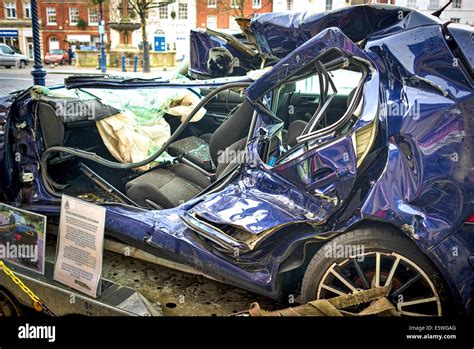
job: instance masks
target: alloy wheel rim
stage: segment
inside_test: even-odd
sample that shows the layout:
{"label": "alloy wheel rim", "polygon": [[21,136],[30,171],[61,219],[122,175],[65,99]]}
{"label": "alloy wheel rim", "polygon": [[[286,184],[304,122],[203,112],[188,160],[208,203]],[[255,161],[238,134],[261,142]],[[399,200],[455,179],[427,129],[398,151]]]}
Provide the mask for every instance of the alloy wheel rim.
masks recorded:
{"label": "alloy wheel rim", "polygon": [[390,253],[377,251],[365,253],[360,253],[333,263],[325,272],[317,288],[316,299],[323,299],[343,295],[351,294],[367,289],[392,285],[388,298],[395,307],[400,315],[407,316],[442,316],[442,310],[440,298],[435,286],[426,273],[415,263],[409,259],[395,252]]}

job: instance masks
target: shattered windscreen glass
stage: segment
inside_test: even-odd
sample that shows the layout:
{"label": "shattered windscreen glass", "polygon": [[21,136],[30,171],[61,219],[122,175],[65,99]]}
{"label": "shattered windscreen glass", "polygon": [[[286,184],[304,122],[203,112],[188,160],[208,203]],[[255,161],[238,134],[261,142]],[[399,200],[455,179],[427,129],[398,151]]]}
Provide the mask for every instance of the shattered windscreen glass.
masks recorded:
{"label": "shattered windscreen glass", "polygon": [[[77,95],[81,98],[89,98],[94,95],[103,104],[112,106],[121,112],[95,122],[104,143],[112,156],[121,162],[132,163],[141,161],[158,151],[161,147],[171,136],[171,129],[165,118],[166,115],[178,117],[183,121],[200,101],[199,91],[182,88],[167,88],[145,89],[133,88],[135,89],[87,89],[77,90]],[[173,159],[168,153],[164,152],[160,157],[155,160],[155,164]],[[206,111],[202,108],[193,118],[190,122],[197,122],[203,117]],[[150,168],[146,166],[142,169]]]}
{"label": "shattered windscreen glass", "polygon": [[[167,119],[175,117],[184,120],[201,100],[199,89],[162,87],[154,88],[101,89],[95,88],[67,90],[63,88],[53,89],[36,87],[31,91],[33,98],[38,100],[46,97],[50,100],[64,101],[80,99],[86,106],[92,100],[96,100],[105,106],[111,106],[115,113],[103,117],[94,113],[87,119],[95,123],[104,144],[109,152],[117,161],[125,163],[134,163],[142,161],[157,152],[171,136],[171,129]],[[157,164],[174,159],[165,151],[152,163],[139,168],[145,170]],[[202,107],[190,121],[197,122],[204,116],[206,110]]]}

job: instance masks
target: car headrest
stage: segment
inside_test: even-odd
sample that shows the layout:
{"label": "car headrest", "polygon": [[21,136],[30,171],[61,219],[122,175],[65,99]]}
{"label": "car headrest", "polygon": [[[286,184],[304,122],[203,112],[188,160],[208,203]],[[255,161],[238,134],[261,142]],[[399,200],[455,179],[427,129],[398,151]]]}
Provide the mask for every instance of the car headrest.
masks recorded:
{"label": "car headrest", "polygon": [[295,120],[289,125],[288,129],[287,140],[287,144],[291,147],[297,144],[297,138],[301,135],[307,124],[308,123],[302,120]]}
{"label": "car headrest", "polygon": [[109,105],[106,105],[95,99],[83,100],[76,98],[60,98],[56,97],[42,96],[40,102],[48,104],[53,108],[57,117],[65,124],[83,121],[97,121],[120,112],[120,110]]}

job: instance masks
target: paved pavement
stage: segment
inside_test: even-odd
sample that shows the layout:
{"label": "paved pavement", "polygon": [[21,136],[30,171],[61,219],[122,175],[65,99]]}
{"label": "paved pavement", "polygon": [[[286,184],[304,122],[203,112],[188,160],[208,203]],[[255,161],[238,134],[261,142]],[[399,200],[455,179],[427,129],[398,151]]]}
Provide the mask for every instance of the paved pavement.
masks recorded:
{"label": "paved pavement", "polygon": [[[14,67],[9,69],[0,66],[0,96],[1,96],[14,91],[27,88],[33,84],[33,79],[31,73],[32,66],[30,65],[25,69],[19,69]],[[55,67],[46,67],[47,74],[46,77],[46,86],[59,85],[63,83],[65,77],[71,74],[86,73],[100,73],[99,70],[91,68],[84,68],[72,66],[59,66]],[[141,72],[135,73],[131,72],[123,73],[117,68],[109,68],[107,72],[113,74],[115,73],[120,74],[124,74],[128,76],[149,76],[170,74],[170,70],[164,71],[160,68],[153,68],[151,73],[145,75]]]}
{"label": "paved pavement", "polygon": [[[11,92],[29,87],[33,84],[33,80],[31,74],[31,68],[24,69],[20,69],[16,68],[7,69],[3,67],[0,67],[0,95],[4,95]],[[46,79],[46,84],[49,85],[61,84],[63,82],[64,76],[58,75],[48,75]]]}

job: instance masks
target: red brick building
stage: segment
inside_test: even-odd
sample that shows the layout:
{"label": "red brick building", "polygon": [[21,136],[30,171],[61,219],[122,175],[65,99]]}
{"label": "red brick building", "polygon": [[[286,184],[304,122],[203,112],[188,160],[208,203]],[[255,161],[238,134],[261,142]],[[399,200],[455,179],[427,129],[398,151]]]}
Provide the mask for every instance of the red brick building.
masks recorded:
{"label": "red brick building", "polygon": [[272,12],[273,6],[273,0],[196,0],[197,26],[199,28],[204,28],[208,27],[212,29],[235,31],[239,31],[238,26],[234,19],[236,17],[249,17],[254,13]]}
{"label": "red brick building", "polygon": [[[43,55],[53,49],[59,48],[67,50],[70,43],[74,48],[82,46],[97,46],[99,42],[99,6],[93,4],[92,0],[39,0],[39,16],[42,24],[41,28]],[[103,6],[104,21],[108,22],[108,6]],[[105,42],[109,41],[109,32],[107,28],[104,36]]]}
{"label": "red brick building", "polygon": [[33,56],[32,36],[31,23],[31,2],[28,0],[0,0],[0,42],[20,51],[32,58]]}

